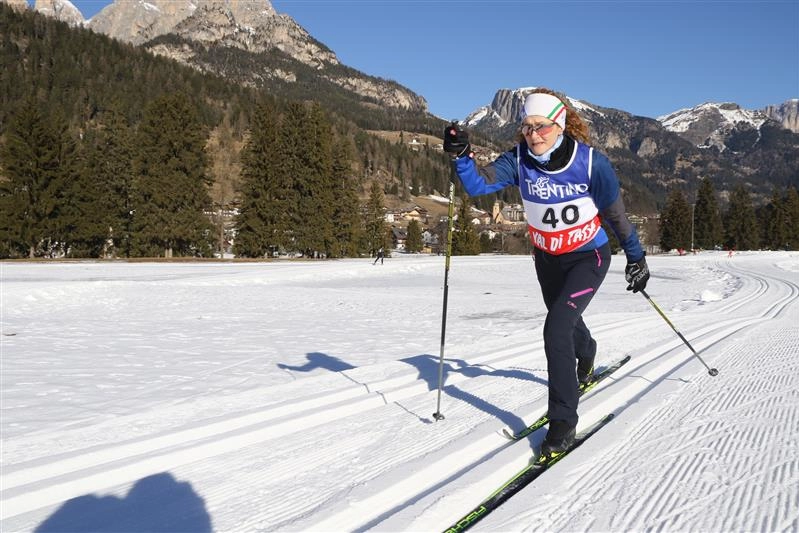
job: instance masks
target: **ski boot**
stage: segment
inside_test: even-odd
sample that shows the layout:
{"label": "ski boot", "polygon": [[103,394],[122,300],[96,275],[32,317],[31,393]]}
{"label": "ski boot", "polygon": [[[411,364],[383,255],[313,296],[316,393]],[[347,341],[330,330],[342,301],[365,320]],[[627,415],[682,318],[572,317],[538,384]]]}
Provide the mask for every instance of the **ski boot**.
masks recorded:
{"label": "ski boot", "polygon": [[578,358],[577,369],[578,387],[581,390],[588,386],[594,379],[594,358],[593,356],[589,358]]}
{"label": "ski boot", "polygon": [[541,451],[538,461],[540,463],[548,462],[562,454],[572,446],[574,442],[576,434],[576,429],[566,422],[559,420],[552,420],[549,424],[549,429],[542,444]]}

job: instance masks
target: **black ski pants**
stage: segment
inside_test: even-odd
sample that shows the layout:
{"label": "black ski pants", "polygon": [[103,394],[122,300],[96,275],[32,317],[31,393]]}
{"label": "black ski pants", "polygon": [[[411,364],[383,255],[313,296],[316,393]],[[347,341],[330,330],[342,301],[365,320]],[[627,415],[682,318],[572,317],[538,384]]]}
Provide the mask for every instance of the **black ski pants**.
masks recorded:
{"label": "black ski pants", "polygon": [[610,246],[606,244],[595,250],[586,252],[574,252],[561,255],[552,255],[537,249],[534,254],[536,271],[545,304],[548,311],[544,327],[544,341],[549,377],[549,394],[548,413],[550,420],[561,420],[573,427],[577,426],[578,386],[576,372],[576,358],[595,357],[596,344],[583,320],[582,315],[603,281],[610,265]]}

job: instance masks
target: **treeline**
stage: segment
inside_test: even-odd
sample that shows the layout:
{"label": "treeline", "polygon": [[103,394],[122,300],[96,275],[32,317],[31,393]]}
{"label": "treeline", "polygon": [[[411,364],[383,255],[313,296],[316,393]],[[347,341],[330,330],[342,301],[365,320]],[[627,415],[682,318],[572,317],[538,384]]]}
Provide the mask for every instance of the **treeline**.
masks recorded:
{"label": "treeline", "polygon": [[[0,2],[0,257],[70,256],[74,257],[208,255],[215,251],[210,212],[226,208],[242,210],[236,226],[243,236],[236,250],[246,257],[277,249],[330,256],[366,253],[385,244],[386,231],[381,230],[380,241],[365,239],[369,222],[365,219],[373,183],[379,183],[380,193],[394,193],[399,197],[445,189],[449,173],[446,156],[428,147],[415,153],[404,144],[388,142],[364,131],[349,117],[319,105],[283,98],[206,75],[84,29],[76,29],[34,12],[17,13]],[[280,224],[294,224],[291,230],[271,228],[272,236],[256,246],[252,241],[265,237],[255,219],[272,216],[259,213],[262,188],[273,179],[292,183],[284,195],[272,197],[283,214]],[[386,116],[407,132],[416,124],[402,122],[402,114],[384,113],[372,106],[371,114]],[[258,166],[257,150],[271,154],[269,170]],[[360,228],[344,219],[359,215]],[[317,215],[323,213],[334,218],[322,223]],[[324,233],[328,226],[347,235]],[[278,126],[268,134],[264,124]]]}
{"label": "treeline", "polygon": [[774,250],[799,250],[799,195],[795,187],[790,186],[784,189],[774,191],[769,202],[760,206],[755,206],[751,195],[744,184],[738,184],[731,193],[726,208],[722,209],[711,181],[706,178],[700,184],[694,205],[689,203],[684,192],[678,189],[671,190],[660,216],[660,232],[659,243],[662,250],[683,249]]}
{"label": "treeline", "polygon": [[[65,121],[57,115],[43,115],[35,99],[28,98],[9,124],[0,152],[5,180],[0,181],[0,257],[140,257],[211,256],[215,251],[215,232],[211,224],[206,130],[187,96],[178,93],[155,98],[143,111],[142,122],[134,130],[121,112],[106,111],[78,141],[71,136]],[[282,253],[298,253],[312,257],[340,257],[371,253],[391,243],[384,217],[385,202],[381,185],[373,181],[368,203],[361,207],[358,195],[358,181],[352,178],[351,156],[354,146],[347,136],[336,134],[326,113],[317,104],[289,103],[283,110],[270,101],[257,104],[248,138],[241,155],[242,198],[235,221],[235,253],[242,257],[263,257]]]}
{"label": "treeline", "polygon": [[99,257],[110,255],[140,256],[211,255],[210,223],[203,211],[209,204],[207,162],[204,150],[205,133],[196,111],[184,95],[160,96],[145,107],[140,127],[134,131],[122,113],[109,111],[78,141],[71,135],[65,119],[57,114],[43,114],[36,99],[28,97],[10,121],[0,152],[4,180],[0,181],[0,257],[38,256]]}

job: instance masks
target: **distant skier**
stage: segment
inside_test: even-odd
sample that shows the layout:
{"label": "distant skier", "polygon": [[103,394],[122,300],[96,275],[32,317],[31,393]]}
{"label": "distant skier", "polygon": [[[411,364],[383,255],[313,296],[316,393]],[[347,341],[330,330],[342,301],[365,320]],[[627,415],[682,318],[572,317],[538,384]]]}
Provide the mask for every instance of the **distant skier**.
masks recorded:
{"label": "distant skier", "polygon": [[454,167],[467,192],[473,196],[489,194],[509,186],[519,186],[525,207],[530,237],[534,248],[535,267],[544,302],[548,310],[543,332],[549,379],[549,429],[542,445],[542,457],[554,457],[570,447],[574,440],[577,422],[578,384],[588,384],[593,376],[596,344],[582,318],[583,313],[601,285],[608,270],[611,256],[607,233],[602,229],[600,216],[611,225],[626,255],[625,278],[629,284],[627,289],[636,292],[644,289],[650,276],[644,253],[636,232],[626,215],[616,174],[607,157],[586,144],[589,138],[589,129],[567,102],[551,90],[538,88],[525,99],[521,114],[520,132],[516,146],[482,169],[476,167],[467,133],[454,122],[444,129],[444,149],[452,155]]}
{"label": "distant skier", "polygon": [[378,261],[379,260],[382,266],[384,258],[384,251],[382,247],[378,250],[375,261],[373,263],[374,266]]}

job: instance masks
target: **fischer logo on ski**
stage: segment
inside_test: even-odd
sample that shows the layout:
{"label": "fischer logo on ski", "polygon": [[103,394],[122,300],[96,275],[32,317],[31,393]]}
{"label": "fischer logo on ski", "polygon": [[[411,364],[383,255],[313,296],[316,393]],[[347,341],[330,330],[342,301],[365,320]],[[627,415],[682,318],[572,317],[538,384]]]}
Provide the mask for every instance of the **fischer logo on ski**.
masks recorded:
{"label": "fischer logo on ski", "polygon": [[528,466],[521,470],[470,512],[444,531],[444,533],[460,533],[467,530],[518,492],[566,456],[614,418],[612,412],[578,435],[571,446],[562,453],[542,461],[538,458]]}

